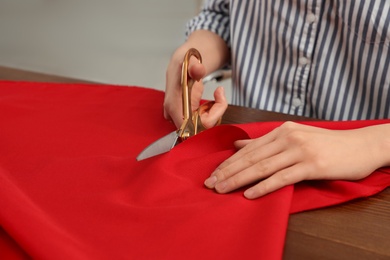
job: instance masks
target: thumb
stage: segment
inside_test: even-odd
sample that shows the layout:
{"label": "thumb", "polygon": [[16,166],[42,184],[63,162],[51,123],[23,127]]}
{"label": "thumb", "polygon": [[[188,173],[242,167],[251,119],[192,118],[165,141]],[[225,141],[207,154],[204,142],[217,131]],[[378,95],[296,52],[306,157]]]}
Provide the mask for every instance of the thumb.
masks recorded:
{"label": "thumb", "polygon": [[215,90],[214,95],[215,102],[213,105],[210,109],[211,110],[207,111],[201,115],[202,124],[207,128],[211,128],[211,127],[215,126],[219,119],[222,117],[228,106],[228,104],[226,100],[226,98],[223,87],[219,87]]}
{"label": "thumb", "polygon": [[196,81],[200,81],[205,75],[206,74],[206,70],[203,64],[199,62],[196,58],[192,56],[190,59],[190,63],[188,68],[188,72],[191,78]]}
{"label": "thumb", "polygon": [[244,147],[253,140],[249,139],[246,139],[244,140],[238,140],[234,142],[234,146],[238,149],[240,149]]}

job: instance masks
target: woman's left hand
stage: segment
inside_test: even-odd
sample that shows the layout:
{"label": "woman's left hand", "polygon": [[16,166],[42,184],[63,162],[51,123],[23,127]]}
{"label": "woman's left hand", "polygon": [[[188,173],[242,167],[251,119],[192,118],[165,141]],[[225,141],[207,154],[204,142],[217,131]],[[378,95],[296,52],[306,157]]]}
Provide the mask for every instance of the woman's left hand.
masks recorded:
{"label": "woman's left hand", "polygon": [[279,189],[285,186],[305,180],[323,179],[328,180],[340,179],[345,180],[356,180],[364,178],[377,169],[389,163],[389,147],[388,138],[384,141],[379,137],[386,135],[383,130],[389,131],[390,125],[369,127],[351,130],[331,130],[290,122],[286,122],[269,133],[257,139],[236,141],[235,146],[240,150],[217,167],[217,168],[205,182],[207,187],[215,190],[219,193],[227,193],[249,184],[256,183],[244,192],[244,196],[249,199],[254,199]]}

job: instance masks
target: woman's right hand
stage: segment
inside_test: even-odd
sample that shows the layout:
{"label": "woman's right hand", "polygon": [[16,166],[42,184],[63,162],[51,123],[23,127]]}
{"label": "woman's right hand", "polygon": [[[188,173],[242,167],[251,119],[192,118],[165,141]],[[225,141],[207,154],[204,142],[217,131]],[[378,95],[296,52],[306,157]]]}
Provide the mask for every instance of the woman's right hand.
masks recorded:
{"label": "woman's right hand", "polygon": [[[166,72],[166,88],[164,102],[164,116],[167,120],[171,120],[179,128],[183,121],[182,96],[181,78],[182,64],[187,49],[182,47],[175,52],[171,59]],[[195,82],[192,88],[191,98],[192,110],[196,110],[199,106],[200,101],[203,93],[204,86],[201,80],[206,74],[206,69],[204,65],[200,63],[194,56],[191,56],[188,68],[189,76],[196,81]],[[202,122],[207,129],[214,126],[219,119],[224,113],[228,104],[222,87],[219,87],[215,90],[214,95],[215,103],[209,111],[201,115]]]}

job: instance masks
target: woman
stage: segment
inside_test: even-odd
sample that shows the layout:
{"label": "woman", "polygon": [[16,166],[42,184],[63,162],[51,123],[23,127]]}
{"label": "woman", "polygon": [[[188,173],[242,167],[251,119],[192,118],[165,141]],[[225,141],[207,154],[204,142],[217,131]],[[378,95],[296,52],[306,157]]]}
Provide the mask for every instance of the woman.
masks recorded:
{"label": "woman", "polygon": [[[264,1],[211,0],[206,2],[202,12],[188,23],[187,41],[175,51],[167,68],[164,108],[165,117],[179,126],[182,122],[180,81],[181,63],[185,53],[190,48],[199,49],[204,62],[200,65],[194,57],[189,68],[191,78],[199,81],[204,76],[224,66],[232,66],[233,104],[330,120],[374,119],[390,117],[390,52],[388,36],[390,32],[390,5],[386,0],[374,1],[333,1],[329,0],[299,1],[268,0]],[[382,124],[359,129],[339,131],[323,129],[287,122],[263,137],[251,140],[242,140],[235,143],[239,151],[220,165],[205,182],[206,186],[220,193],[226,193],[246,185],[253,183],[244,193],[245,198],[254,199],[286,186],[303,180],[324,179],[358,180],[364,178],[378,168],[390,165],[390,124]],[[221,87],[214,92],[215,104],[209,112],[201,119],[207,127],[213,125],[226,109],[227,102]],[[194,86],[192,104],[199,104],[204,86],[198,81]]]}

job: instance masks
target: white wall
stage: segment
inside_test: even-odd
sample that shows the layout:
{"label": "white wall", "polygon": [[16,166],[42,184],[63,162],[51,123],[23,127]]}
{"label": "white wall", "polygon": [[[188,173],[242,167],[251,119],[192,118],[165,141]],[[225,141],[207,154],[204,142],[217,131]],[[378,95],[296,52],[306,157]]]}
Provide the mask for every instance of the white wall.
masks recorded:
{"label": "white wall", "polygon": [[[184,40],[185,23],[197,13],[201,1],[197,0],[59,0],[0,0],[0,65],[5,66],[99,82],[124,85],[139,85],[159,89],[165,89],[165,70],[171,54]],[[206,92],[206,98],[210,98],[212,90]]]}
{"label": "white wall", "polygon": [[139,84],[157,88],[164,83],[165,68],[171,53],[183,40],[184,23],[196,13],[196,0],[165,0],[161,1],[141,0],[0,0],[0,64],[13,67],[103,82],[123,84]]}

